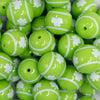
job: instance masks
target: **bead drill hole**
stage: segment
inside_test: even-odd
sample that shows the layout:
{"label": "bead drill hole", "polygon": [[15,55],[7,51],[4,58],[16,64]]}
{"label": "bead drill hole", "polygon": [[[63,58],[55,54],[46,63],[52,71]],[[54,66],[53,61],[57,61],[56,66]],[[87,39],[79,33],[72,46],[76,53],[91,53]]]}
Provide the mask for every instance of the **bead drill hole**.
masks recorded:
{"label": "bead drill hole", "polygon": [[84,27],[84,30],[87,30],[87,27]]}
{"label": "bead drill hole", "polygon": [[38,36],[38,39],[41,39],[41,36]]}
{"label": "bead drill hole", "polygon": [[30,72],[30,69],[27,69],[28,72]]}
{"label": "bead drill hole", "polygon": [[3,9],[5,9],[5,6],[2,6]]}

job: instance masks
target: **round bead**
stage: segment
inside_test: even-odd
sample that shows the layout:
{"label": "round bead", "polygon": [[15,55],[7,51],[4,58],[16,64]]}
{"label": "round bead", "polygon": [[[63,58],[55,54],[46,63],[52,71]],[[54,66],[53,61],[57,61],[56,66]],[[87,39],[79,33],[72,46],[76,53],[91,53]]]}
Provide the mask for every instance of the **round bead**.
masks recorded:
{"label": "round bead", "polygon": [[69,91],[75,91],[79,89],[83,83],[83,75],[79,72],[72,66],[68,66],[67,70],[65,72],[62,77],[57,80],[58,84],[59,85],[61,89]]}
{"label": "round bead", "polygon": [[42,15],[43,11],[44,13],[45,7],[45,1],[43,0],[28,0],[33,7],[34,13],[34,17],[38,17],[38,16]]}
{"label": "round bead", "polygon": [[11,58],[6,54],[2,52],[0,52],[0,66],[3,66],[1,67],[0,68],[0,80],[7,79],[7,78],[12,71],[13,69],[13,63]]}
{"label": "round bead", "polygon": [[41,81],[35,84],[35,86],[33,88],[33,99],[36,100],[60,100],[59,91],[59,89],[55,82],[44,80]]}
{"label": "round bead", "polygon": [[52,6],[53,7],[61,7],[65,5],[70,1],[68,0],[46,0],[46,3]]}
{"label": "round bead", "polygon": [[74,53],[73,58],[73,63],[74,65],[77,69],[79,71],[82,73],[89,74],[99,69],[97,68],[100,68],[100,52],[99,51],[95,46],[91,45],[82,45],[84,46],[80,46]]}
{"label": "round bead", "polygon": [[29,47],[30,49],[35,55],[40,56],[47,52],[52,51],[54,50],[55,46],[55,39],[53,35],[47,31],[45,30],[39,30],[34,32],[33,32],[29,38]]}
{"label": "round bead", "polygon": [[29,35],[29,34],[31,31],[31,24],[30,23],[24,26],[17,26],[13,24],[9,21],[8,21],[6,25],[6,30],[15,29],[17,29],[21,31],[27,35]]}
{"label": "round bead", "polygon": [[17,56],[23,53],[23,51],[24,53],[27,48],[27,45],[28,43],[26,35],[22,32],[15,29],[12,30],[9,30],[5,32],[2,36],[1,42],[1,46],[4,52],[5,52],[10,55],[15,56]]}
{"label": "round bead", "polygon": [[32,97],[32,85],[24,83],[21,81],[19,81],[16,86],[16,93],[20,100],[33,100]]}
{"label": "round bead", "polygon": [[1,31],[3,24],[1,17],[0,18],[0,31]]}
{"label": "round bead", "polygon": [[87,75],[87,79],[91,86],[97,90],[98,91],[100,91],[100,69],[97,71]]}
{"label": "round bead", "polygon": [[93,43],[100,51],[100,37],[96,39]]}
{"label": "round bead", "polygon": [[6,16],[6,11],[10,1],[12,0],[0,0],[0,15],[5,16]]}
{"label": "round bead", "polygon": [[17,82],[19,80],[18,71],[18,66],[20,62],[21,61],[17,58],[11,58],[13,59],[13,63],[14,67],[11,73],[10,72],[8,79],[7,77],[7,81],[13,82]]}
{"label": "round bead", "polygon": [[61,99],[59,100],[77,100],[77,96],[76,92],[70,92],[62,90],[60,90],[60,95]]}
{"label": "round bead", "polygon": [[87,12],[97,12],[97,6],[94,0],[75,0],[72,6],[72,15],[76,18],[81,14]]}
{"label": "round bead", "polygon": [[99,29],[100,25],[100,19],[99,15],[93,12],[87,12],[83,14],[77,19],[76,24],[76,30],[79,35],[84,38],[91,39],[98,37],[100,34],[100,27]]}
{"label": "round bead", "polygon": [[0,82],[0,99],[3,100],[12,100],[14,95],[14,91],[12,86],[11,86],[9,82],[3,80],[1,81]]}
{"label": "round bead", "polygon": [[49,52],[45,54],[40,58],[38,65],[38,68],[41,75],[45,78],[49,80],[55,80],[59,78],[64,74],[66,67],[66,63],[63,57],[59,54],[55,52]]}
{"label": "round bead", "polygon": [[84,96],[78,99],[79,100],[97,100],[93,98],[94,97],[86,96]]}
{"label": "round bead", "polygon": [[56,8],[51,10],[47,13],[46,18],[46,26],[48,30],[52,33],[56,34],[57,35],[61,35],[69,31],[71,27],[72,23],[72,17],[70,13],[66,10],[62,8]]}
{"label": "round bead", "polygon": [[9,21],[15,25],[23,26],[29,23],[33,20],[34,15],[34,11],[32,5],[25,0],[16,0],[18,1],[14,0],[13,1],[9,3],[9,5],[7,9],[7,17]]}
{"label": "round bead", "polygon": [[81,94],[89,96],[97,95],[96,94],[100,92],[95,89],[85,80],[83,83],[84,83],[80,88],[79,90]]}
{"label": "round bead", "polygon": [[32,26],[32,31],[43,30],[47,29],[46,28],[45,21],[45,16],[42,16],[38,17],[33,21]]}
{"label": "round bead", "polygon": [[30,58],[26,58],[28,59],[23,60],[20,64],[18,68],[18,74],[21,80],[26,83],[31,84],[38,82],[41,78],[40,74],[39,74],[37,66],[38,62],[36,59]]}
{"label": "round bead", "polygon": [[67,59],[70,60],[68,59],[72,59],[73,55],[73,54],[78,47],[84,44],[83,39],[79,36],[78,35],[73,33],[68,33],[70,34],[66,34],[61,37],[58,43],[58,50],[60,53],[61,54]]}

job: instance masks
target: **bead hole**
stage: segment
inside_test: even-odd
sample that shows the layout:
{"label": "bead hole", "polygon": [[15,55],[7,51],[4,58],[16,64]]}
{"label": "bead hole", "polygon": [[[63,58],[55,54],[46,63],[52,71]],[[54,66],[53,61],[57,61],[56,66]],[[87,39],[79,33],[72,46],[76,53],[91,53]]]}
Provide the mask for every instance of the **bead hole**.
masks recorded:
{"label": "bead hole", "polygon": [[30,69],[27,69],[27,72],[30,72]]}
{"label": "bead hole", "polygon": [[41,36],[38,36],[38,39],[41,39]]}
{"label": "bead hole", "polygon": [[5,6],[2,6],[3,9],[5,9]]}
{"label": "bead hole", "polygon": [[87,30],[87,27],[84,27],[84,30]]}

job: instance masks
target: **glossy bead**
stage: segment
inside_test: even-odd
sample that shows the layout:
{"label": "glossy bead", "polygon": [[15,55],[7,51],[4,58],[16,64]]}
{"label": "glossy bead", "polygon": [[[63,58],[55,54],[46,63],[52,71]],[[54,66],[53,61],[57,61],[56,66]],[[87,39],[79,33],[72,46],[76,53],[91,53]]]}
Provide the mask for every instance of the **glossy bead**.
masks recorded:
{"label": "glossy bead", "polygon": [[55,82],[44,80],[39,81],[41,82],[36,83],[34,87],[33,88],[33,99],[36,100],[60,100],[59,89]]}
{"label": "glossy bead", "polygon": [[14,90],[10,83],[6,81],[2,80],[1,82],[0,80],[0,99],[3,100],[12,100],[14,95]]}
{"label": "glossy bead", "polygon": [[93,41],[94,46],[96,46],[100,51],[100,37],[96,38],[98,39],[95,39],[94,43]]}
{"label": "glossy bead", "polygon": [[100,25],[100,19],[99,15],[93,12],[87,12],[85,13],[84,13],[80,16],[78,18],[76,22],[76,27],[75,27],[78,34],[82,37],[86,39],[92,39],[98,37],[100,34],[100,27],[99,29]]}
{"label": "glossy bead", "polygon": [[77,90],[82,86],[83,82],[83,75],[79,72],[72,66],[68,66],[68,67],[62,77],[57,80],[57,82],[61,89],[68,91],[72,92],[70,91],[76,91]]}
{"label": "glossy bead", "polygon": [[9,5],[7,9],[7,17],[9,21],[15,25],[23,26],[29,23],[33,20],[34,16],[34,12],[33,8],[31,4],[25,0],[16,0],[18,1],[14,0],[13,1],[9,3]]}
{"label": "glossy bead", "polygon": [[38,67],[38,61],[36,59],[32,58],[28,58],[24,60],[23,60],[20,64],[18,68],[18,74],[21,80],[26,83],[31,84],[38,82],[41,78],[41,77],[38,70],[37,65]]}
{"label": "glossy bead", "polygon": [[91,45],[82,45],[84,46],[80,46],[74,53],[73,58],[73,63],[77,70],[81,72],[82,73],[89,74],[99,69],[100,67],[100,52],[99,51],[95,46]]}
{"label": "glossy bead", "polygon": [[11,29],[13,30],[9,30],[5,32],[2,36],[1,42],[1,46],[4,52],[5,52],[10,55],[15,56],[17,56],[23,53],[23,51],[24,53],[27,48],[27,43],[28,43],[26,35],[22,32],[15,29]]}
{"label": "glossy bead", "polygon": [[16,86],[16,93],[20,100],[33,100],[32,97],[32,85],[24,83],[21,81],[19,81]]}
{"label": "glossy bead", "polygon": [[79,100],[96,100],[96,99],[90,96],[84,96],[78,99]]}
{"label": "glossy bead", "polygon": [[0,80],[7,79],[7,78],[12,71],[13,69],[13,63],[11,58],[6,54],[2,52],[0,52],[0,67],[1,65],[0,70]]}
{"label": "glossy bead", "polygon": [[45,54],[40,58],[38,65],[38,68],[41,75],[46,79],[51,80],[55,80],[59,78],[64,74],[66,67],[66,63],[63,57],[59,54],[55,52],[49,52]]}
{"label": "glossy bead", "polygon": [[40,30],[33,32],[29,38],[29,47],[30,49],[35,55],[40,56],[50,51],[53,51],[55,47],[56,43],[55,45],[55,39],[53,35],[49,32],[45,30]]}
{"label": "glossy bead", "polygon": [[76,49],[80,46],[84,44],[84,42],[82,38],[76,34],[74,33],[69,33],[64,35],[60,38],[60,39],[58,43],[58,49],[59,53],[63,55],[65,58],[69,60],[70,58],[71,60]]}
{"label": "glossy bead", "polygon": [[56,8],[51,10],[47,13],[46,18],[46,26],[48,30],[52,33],[57,35],[61,35],[69,31],[71,27],[72,23],[72,17],[70,13],[66,10],[62,8]]}

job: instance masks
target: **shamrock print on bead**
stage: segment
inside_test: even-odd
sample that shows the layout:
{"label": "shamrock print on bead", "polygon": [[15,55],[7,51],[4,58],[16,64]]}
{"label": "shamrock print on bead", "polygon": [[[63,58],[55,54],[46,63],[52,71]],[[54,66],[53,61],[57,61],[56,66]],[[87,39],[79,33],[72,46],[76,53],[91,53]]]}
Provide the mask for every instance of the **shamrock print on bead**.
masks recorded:
{"label": "shamrock print on bead", "polygon": [[99,81],[100,75],[96,74],[98,73],[93,72],[90,77],[92,81]]}
{"label": "shamrock print on bead", "polygon": [[82,75],[78,72],[76,71],[74,72],[75,80],[79,81],[82,80]]}
{"label": "shamrock print on bead", "polygon": [[26,41],[24,37],[20,37],[19,46],[21,48],[25,48],[26,46]]}
{"label": "shamrock print on bead", "polygon": [[79,38],[76,36],[72,36],[73,44],[74,46],[78,46],[80,43],[80,38]]}
{"label": "shamrock print on bead", "polygon": [[40,88],[42,84],[40,83],[38,83],[34,86],[33,91],[34,91],[38,90],[39,86]]}
{"label": "shamrock print on bead", "polygon": [[83,6],[87,3],[86,2],[85,0],[79,0],[77,3],[77,5],[78,7]]}
{"label": "shamrock print on bead", "polygon": [[75,55],[73,58],[73,61],[75,65],[78,64],[78,59]]}
{"label": "shamrock print on bead", "polygon": [[24,17],[24,19],[20,18],[16,21],[19,23],[19,24],[23,26],[24,25],[26,25],[27,21]]}
{"label": "shamrock print on bead", "polygon": [[50,83],[51,87],[58,89],[58,86],[56,85],[57,84],[51,81]]}
{"label": "shamrock print on bead", "polygon": [[60,27],[61,25],[62,23],[63,25],[63,21],[62,18],[57,18],[57,15],[56,17],[52,17],[51,22],[52,24],[53,22],[54,26],[56,26]]}
{"label": "shamrock print on bead", "polygon": [[34,7],[38,7],[36,8],[41,7],[41,0],[34,0]]}
{"label": "shamrock print on bead", "polygon": [[7,93],[8,98],[12,98],[14,94],[14,90],[12,89],[10,89],[8,95]]}
{"label": "shamrock print on bead", "polygon": [[21,81],[17,84],[17,88],[24,88],[24,85],[22,81]]}
{"label": "shamrock print on bead", "polygon": [[61,55],[57,54],[56,55],[56,61],[60,64],[64,62],[64,59]]}
{"label": "shamrock print on bead", "polygon": [[22,6],[22,1],[19,1],[17,0],[13,2],[15,9],[15,10],[20,9],[20,6]]}
{"label": "shamrock print on bead", "polygon": [[5,71],[5,72],[9,74],[12,70],[12,66],[10,64],[6,63],[5,67],[4,65]]}
{"label": "shamrock print on bead", "polygon": [[93,49],[93,50],[92,54],[96,57],[100,57],[100,51],[96,49]]}

